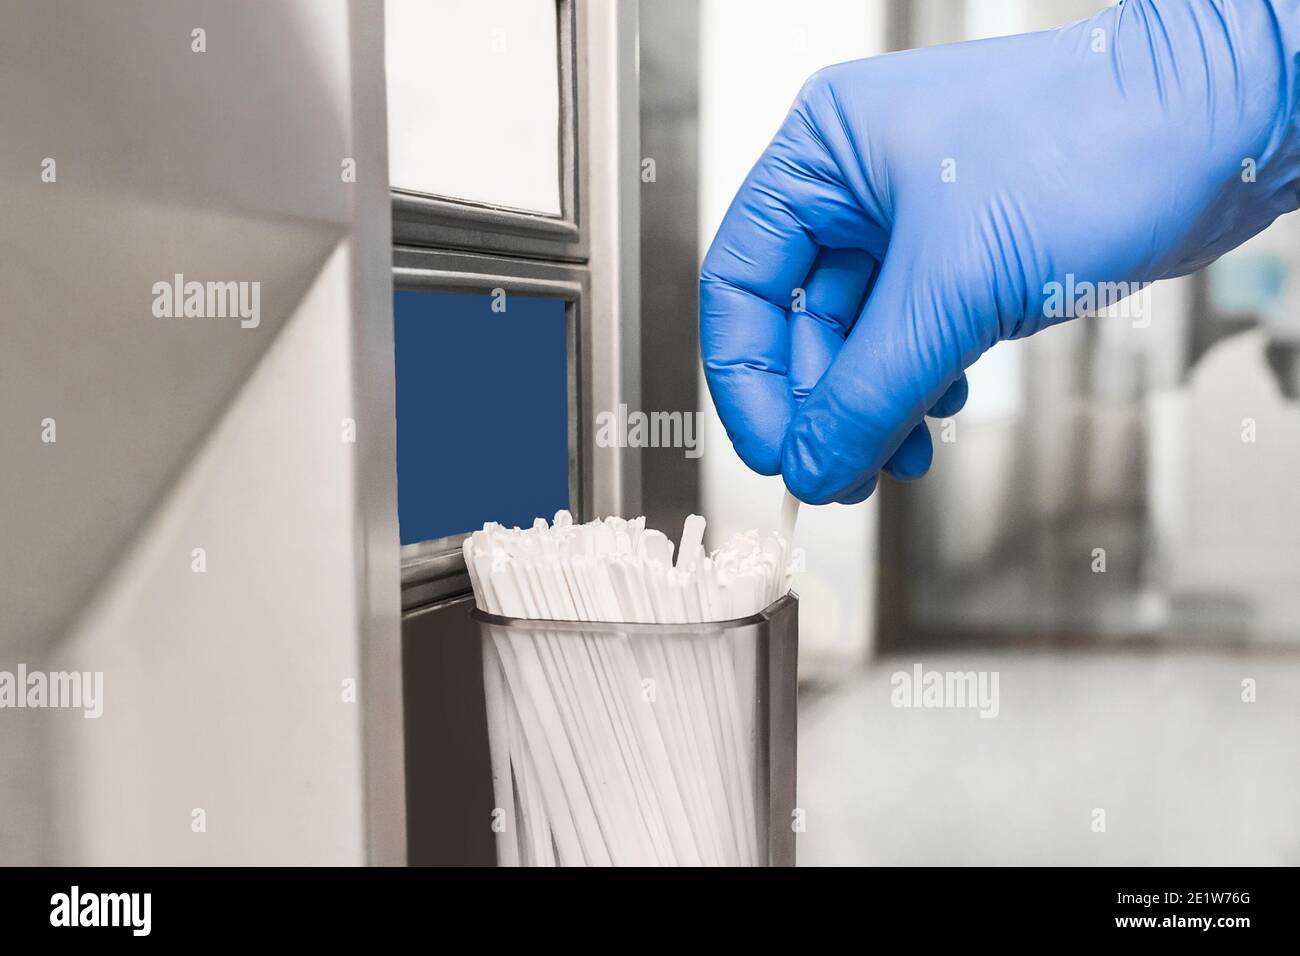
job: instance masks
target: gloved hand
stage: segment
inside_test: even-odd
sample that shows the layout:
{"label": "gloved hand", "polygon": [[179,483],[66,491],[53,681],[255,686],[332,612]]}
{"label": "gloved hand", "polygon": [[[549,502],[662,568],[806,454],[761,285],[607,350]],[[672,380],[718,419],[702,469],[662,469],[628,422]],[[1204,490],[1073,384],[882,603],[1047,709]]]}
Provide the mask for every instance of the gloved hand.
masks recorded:
{"label": "gloved hand", "polygon": [[954,415],[966,398],[965,368],[999,340],[1029,335],[1075,310],[1059,293],[1112,282],[1141,283],[1188,273],[1209,263],[1300,204],[1300,134],[1296,114],[1300,65],[1300,0],[1129,0],[1054,31],[903,52],[829,67],[808,80],[782,127],[742,185],[704,262],[701,281],[701,345],[710,391],[739,456],[760,474],[781,474],[792,493],[810,503],[862,501],[873,491],[879,469],[901,479],[927,471],[933,454],[923,415]]}

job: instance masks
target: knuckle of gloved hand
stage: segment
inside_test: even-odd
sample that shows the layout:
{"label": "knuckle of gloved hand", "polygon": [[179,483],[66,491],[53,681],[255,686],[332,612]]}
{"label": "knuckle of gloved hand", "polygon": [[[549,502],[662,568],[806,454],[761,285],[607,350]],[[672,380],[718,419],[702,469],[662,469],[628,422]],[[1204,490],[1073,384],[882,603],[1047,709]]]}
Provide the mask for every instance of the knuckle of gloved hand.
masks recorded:
{"label": "knuckle of gloved hand", "polygon": [[823,103],[842,75],[844,68],[847,64],[837,64],[824,67],[811,74],[802,86],[796,100],[796,104],[804,108],[815,109]]}
{"label": "knuckle of gloved hand", "polygon": [[828,81],[826,74],[830,68],[822,68],[813,73],[804,81],[796,98],[796,104],[806,105],[819,98]]}

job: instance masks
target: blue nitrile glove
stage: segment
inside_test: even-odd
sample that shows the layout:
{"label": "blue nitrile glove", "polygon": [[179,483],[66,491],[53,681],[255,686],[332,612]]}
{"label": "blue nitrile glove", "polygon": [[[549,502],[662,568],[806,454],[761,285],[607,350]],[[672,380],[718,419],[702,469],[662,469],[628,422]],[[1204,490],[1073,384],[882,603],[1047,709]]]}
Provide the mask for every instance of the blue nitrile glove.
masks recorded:
{"label": "blue nitrile glove", "polygon": [[704,262],[701,283],[701,346],[711,394],[740,457],[760,474],[781,474],[793,494],[810,503],[861,501],[872,492],[880,468],[901,479],[923,475],[933,454],[923,415],[953,415],[966,399],[965,369],[998,340],[1028,335],[1075,312],[1050,283],[1073,290],[1086,311],[1085,283],[1138,283],[1180,275],[1202,267],[1299,205],[1300,136],[1295,115],[1300,74],[1300,0],[1127,0],[1088,19],[1053,31],[911,51],[828,67],[807,82],[780,130],[740,189]]}

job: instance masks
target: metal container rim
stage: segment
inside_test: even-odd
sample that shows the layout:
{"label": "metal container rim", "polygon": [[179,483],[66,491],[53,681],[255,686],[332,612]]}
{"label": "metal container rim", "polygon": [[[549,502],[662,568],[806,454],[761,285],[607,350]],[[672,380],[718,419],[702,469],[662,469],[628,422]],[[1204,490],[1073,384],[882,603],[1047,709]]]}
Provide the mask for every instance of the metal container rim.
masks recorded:
{"label": "metal container rim", "polygon": [[520,629],[543,630],[579,630],[590,633],[632,633],[661,634],[667,632],[678,634],[706,634],[749,626],[761,625],[787,611],[790,606],[797,604],[798,596],[794,591],[788,592],[759,612],[745,617],[713,622],[685,623],[597,622],[545,619],[521,619],[497,615],[474,608],[470,610],[470,617],[481,624]]}

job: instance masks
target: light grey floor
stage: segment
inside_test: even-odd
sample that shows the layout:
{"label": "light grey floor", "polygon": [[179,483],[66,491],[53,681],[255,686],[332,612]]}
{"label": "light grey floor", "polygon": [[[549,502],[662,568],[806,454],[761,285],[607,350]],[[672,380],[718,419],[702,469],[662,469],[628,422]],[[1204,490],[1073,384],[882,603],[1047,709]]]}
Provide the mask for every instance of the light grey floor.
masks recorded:
{"label": "light grey floor", "polygon": [[[1213,865],[1300,865],[1300,655],[1187,651],[1004,652],[883,659],[830,691],[807,698],[801,712],[799,796],[807,827],[798,842],[800,865],[1016,864]],[[897,708],[891,705],[891,675],[920,661],[926,671],[998,671],[1000,713],[982,720],[975,710]],[[1242,680],[1256,681],[1257,702],[1242,702]],[[1105,832],[1093,832],[1094,810],[1105,810]]]}

